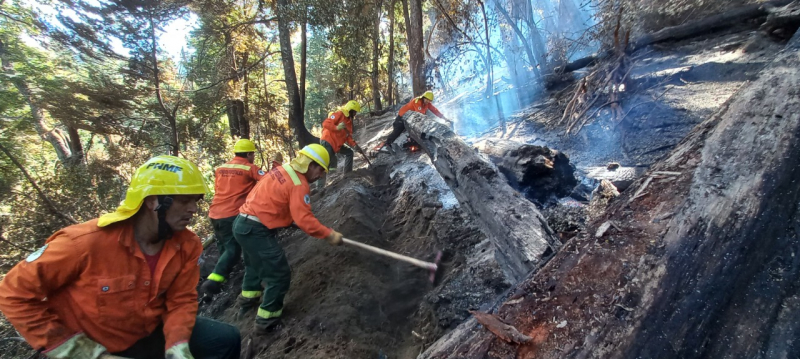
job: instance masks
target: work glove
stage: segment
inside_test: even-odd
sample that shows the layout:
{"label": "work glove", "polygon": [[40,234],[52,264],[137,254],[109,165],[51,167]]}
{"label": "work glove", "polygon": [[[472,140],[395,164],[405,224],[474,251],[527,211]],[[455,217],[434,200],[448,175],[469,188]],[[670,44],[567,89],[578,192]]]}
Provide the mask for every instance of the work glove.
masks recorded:
{"label": "work glove", "polygon": [[73,336],[58,346],[44,353],[48,358],[55,359],[97,359],[106,357],[109,357],[104,346],[94,341],[83,333],[80,333]]}
{"label": "work glove", "polygon": [[345,129],[346,128],[346,124],[344,122],[340,122],[337,126],[337,130],[341,130],[340,131]]}
{"label": "work glove", "polygon": [[168,349],[165,354],[165,359],[194,359],[190,351],[188,342],[184,342],[174,345]]}
{"label": "work glove", "polygon": [[334,230],[332,230],[330,234],[324,238],[329,244],[336,246],[342,244],[343,235],[340,233]]}

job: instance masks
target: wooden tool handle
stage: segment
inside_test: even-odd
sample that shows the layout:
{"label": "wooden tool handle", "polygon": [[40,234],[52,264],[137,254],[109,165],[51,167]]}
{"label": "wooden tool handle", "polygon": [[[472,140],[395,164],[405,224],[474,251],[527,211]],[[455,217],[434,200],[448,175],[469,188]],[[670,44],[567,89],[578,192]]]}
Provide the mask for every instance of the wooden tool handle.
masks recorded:
{"label": "wooden tool handle", "polygon": [[351,240],[346,238],[342,238],[343,242],[349,245],[361,248],[374,253],[402,261],[418,267],[424,268],[430,270],[437,270],[438,266],[433,263],[423,261],[413,258],[389,251]]}

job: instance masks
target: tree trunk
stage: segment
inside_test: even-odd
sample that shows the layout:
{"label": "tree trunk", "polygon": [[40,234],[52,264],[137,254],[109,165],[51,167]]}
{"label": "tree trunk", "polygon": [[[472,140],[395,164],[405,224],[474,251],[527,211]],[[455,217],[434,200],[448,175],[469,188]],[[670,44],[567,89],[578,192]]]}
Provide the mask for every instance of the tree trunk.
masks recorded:
{"label": "tree trunk", "polygon": [[800,99],[795,94],[800,78],[800,33],[795,35],[785,50],[752,82],[743,86],[718,112],[696,127],[665,159],[653,166],[650,173],[612,202],[603,217],[587,226],[588,233],[573,238],[547,266],[518,286],[508,302],[499,307],[496,314],[524,334],[534,338],[532,346],[513,346],[500,341],[470,320],[427,349],[419,358],[506,358],[503,352],[519,358],[800,358],[797,342],[800,331],[800,257],[800,243],[797,238],[800,220]]}
{"label": "tree trunk", "polygon": [[308,14],[308,8],[304,6],[303,13],[303,19],[301,31],[301,50],[300,81],[299,90],[300,94],[301,108],[304,114],[305,107],[306,95],[306,83],[307,61],[307,36]]}
{"label": "tree trunk", "polygon": [[424,67],[423,30],[422,29],[422,9],[421,0],[404,0],[408,5],[408,13],[406,17],[407,42],[409,55],[409,66],[412,85],[413,96],[419,96],[427,90],[427,86],[425,82]]}
{"label": "tree trunk", "polygon": [[387,68],[388,66],[387,91],[387,106],[394,106],[394,100],[393,88],[394,84],[394,38],[395,16],[395,0],[390,0],[390,7],[388,12],[389,18],[389,51]]}
{"label": "tree trunk", "polygon": [[49,142],[52,146],[60,162],[67,167],[77,164],[83,163],[83,152],[79,136],[77,136],[77,129],[72,127],[68,127],[70,137],[76,134],[77,143],[73,144],[69,141],[57,133],[57,129],[48,130],[45,111],[34,96],[24,76],[17,74],[9,57],[4,43],[0,40],[0,65],[2,65],[3,72],[9,79],[28,105],[32,117],[35,130],[42,140]]}
{"label": "tree trunk", "polygon": [[151,51],[150,57],[153,74],[152,80],[154,85],[156,98],[158,102],[163,116],[167,119],[170,130],[170,153],[174,156],[178,156],[180,151],[180,144],[178,135],[176,114],[178,109],[177,103],[171,111],[167,106],[161,92],[160,71],[157,56],[157,44],[155,22],[152,14],[149,15],[149,31]]}
{"label": "tree trunk", "polygon": [[281,52],[282,64],[284,69],[285,83],[287,91],[287,95],[290,102],[289,119],[289,125],[294,130],[300,146],[300,148],[312,143],[319,143],[319,139],[312,135],[305,126],[304,119],[303,108],[295,70],[291,42],[291,30],[287,16],[288,10],[288,0],[276,0],[277,7],[276,12],[278,20],[279,39]]}
{"label": "tree trunk", "polygon": [[476,152],[443,124],[428,119],[423,115],[410,111],[404,118],[410,136],[421,145],[462,206],[472,215],[481,229],[493,243],[496,249],[497,259],[509,281],[517,283],[546,262],[560,248],[560,243],[542,216],[533,204],[519,195],[497,171],[495,167]]}
{"label": "tree trunk", "polygon": [[496,3],[495,6],[499,12],[503,15],[503,17],[506,22],[512,29],[523,45],[526,54],[529,60],[529,63],[532,68],[537,79],[541,79],[541,74],[539,71],[538,66],[541,62],[538,56],[534,55],[533,50],[525,37],[522,32],[519,28],[516,23],[510,16],[501,3]]}
{"label": "tree trunk", "polygon": [[499,122],[500,120],[501,132],[501,136],[506,135],[506,125],[502,105],[498,96],[494,94],[494,76],[493,59],[491,53],[491,48],[489,30],[488,18],[486,14],[485,6],[483,0],[478,0],[483,16],[486,41],[486,54],[488,66],[487,96],[491,96],[495,100],[495,104]]}
{"label": "tree trunk", "polygon": [[374,107],[374,111],[381,111],[382,109],[380,85],[379,82],[379,67],[380,53],[379,49],[380,29],[381,12],[382,0],[376,0],[375,5],[375,12],[374,16],[375,20],[374,27],[374,32],[372,37],[373,47],[372,72],[371,74],[372,90]]}

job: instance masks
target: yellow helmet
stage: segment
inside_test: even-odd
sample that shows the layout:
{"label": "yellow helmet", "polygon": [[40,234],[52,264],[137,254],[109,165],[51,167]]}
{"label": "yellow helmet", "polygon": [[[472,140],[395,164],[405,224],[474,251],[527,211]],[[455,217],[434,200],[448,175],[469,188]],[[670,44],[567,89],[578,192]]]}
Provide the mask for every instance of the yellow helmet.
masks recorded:
{"label": "yellow helmet", "polygon": [[432,91],[426,91],[423,95],[419,96],[422,98],[423,97],[429,100],[429,101],[433,101],[434,99],[434,95]]}
{"label": "yellow helmet", "polygon": [[254,152],[256,151],[256,147],[254,143],[250,140],[248,139],[239,139],[235,144],[234,149],[234,153],[245,153]]}
{"label": "yellow helmet", "polygon": [[147,196],[156,195],[182,195],[205,194],[209,192],[202,174],[195,164],[188,160],[172,156],[162,155],[150,159],[138,168],[132,179],[124,200],[114,212],[102,215],[99,219],[98,226],[103,227],[129,218],[136,214]]}
{"label": "yellow helmet", "polygon": [[[328,171],[328,167],[330,162],[330,157],[328,151],[322,145],[318,144],[310,144],[301,149],[299,153],[309,158],[323,167],[326,172]],[[305,173],[305,170],[300,172]],[[307,163],[306,166],[307,169]]]}
{"label": "yellow helmet", "polygon": [[361,110],[361,106],[358,102],[354,100],[350,100],[341,108],[344,114],[347,115],[350,113],[348,112],[352,110],[358,112],[362,111]]}

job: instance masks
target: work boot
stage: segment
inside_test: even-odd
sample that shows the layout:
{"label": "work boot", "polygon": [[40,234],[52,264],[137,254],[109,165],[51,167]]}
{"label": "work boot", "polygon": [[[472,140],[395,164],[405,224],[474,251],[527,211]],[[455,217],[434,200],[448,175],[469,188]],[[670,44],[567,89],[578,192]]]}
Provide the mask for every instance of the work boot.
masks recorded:
{"label": "work boot", "polygon": [[239,307],[238,316],[237,314],[237,319],[241,319],[247,316],[248,312],[260,305],[261,299],[260,297],[254,298],[246,298],[240,295],[236,298],[236,303]]}
{"label": "work boot", "polygon": [[268,333],[278,326],[282,322],[280,317],[267,318],[257,317],[254,326],[256,335],[263,335]]}
{"label": "work boot", "polygon": [[207,279],[201,284],[200,289],[201,293],[207,296],[212,296],[218,294],[222,291],[222,284],[223,283],[208,279]]}
{"label": "work boot", "polygon": [[392,144],[388,144],[384,146],[386,147],[388,152],[393,156],[397,154],[396,153],[394,149]]}

